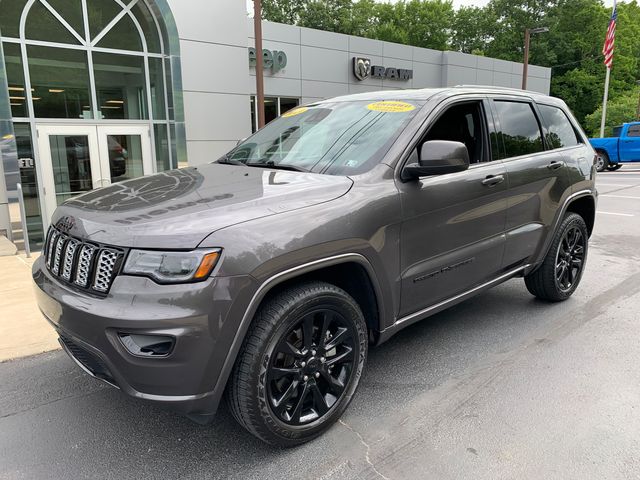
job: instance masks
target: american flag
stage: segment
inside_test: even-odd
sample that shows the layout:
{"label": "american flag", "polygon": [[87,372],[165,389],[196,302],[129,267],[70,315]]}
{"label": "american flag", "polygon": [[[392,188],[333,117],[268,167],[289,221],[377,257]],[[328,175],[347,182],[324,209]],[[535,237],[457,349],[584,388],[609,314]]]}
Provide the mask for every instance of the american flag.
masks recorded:
{"label": "american flag", "polygon": [[617,16],[617,8],[614,2],[613,11],[609,23],[608,27],[605,41],[602,52],[604,56],[604,63],[607,68],[611,69],[613,60],[615,37],[616,24]]}

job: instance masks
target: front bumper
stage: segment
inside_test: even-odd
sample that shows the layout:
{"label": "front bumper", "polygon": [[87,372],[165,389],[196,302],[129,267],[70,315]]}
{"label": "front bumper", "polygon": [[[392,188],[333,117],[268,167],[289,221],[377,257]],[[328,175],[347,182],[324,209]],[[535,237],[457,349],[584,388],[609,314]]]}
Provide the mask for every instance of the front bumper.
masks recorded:
{"label": "front bumper", "polygon": [[[178,285],[160,285],[147,278],[128,276],[116,276],[107,297],[92,296],[61,283],[48,272],[41,257],[34,263],[33,276],[38,306],[46,318],[58,332],[63,348],[84,370],[134,397],[167,405],[182,413],[196,415],[212,415],[216,411],[221,395],[219,378],[244,310],[255,287],[251,277],[245,276],[211,278],[204,282]],[[122,333],[138,335],[161,335],[171,337],[175,342],[172,350],[167,356],[146,358],[134,355],[125,347],[120,338]]]}

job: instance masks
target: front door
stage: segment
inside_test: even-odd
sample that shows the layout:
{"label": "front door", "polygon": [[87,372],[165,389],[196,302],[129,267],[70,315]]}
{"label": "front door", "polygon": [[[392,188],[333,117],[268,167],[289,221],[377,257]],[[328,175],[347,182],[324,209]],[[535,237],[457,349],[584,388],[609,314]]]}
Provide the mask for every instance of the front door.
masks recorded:
{"label": "front door", "polygon": [[153,173],[153,164],[148,126],[100,126],[42,125],[37,127],[40,158],[42,168],[44,201],[44,211],[43,220],[46,228],[56,207],[67,199],[93,189],[107,186],[113,183]]}
{"label": "front door", "polygon": [[[403,207],[403,221],[401,235],[401,296],[400,317],[406,316],[463,292],[497,276],[500,269],[505,245],[506,197],[508,186],[505,166],[499,161],[492,161],[488,140],[489,125],[487,125],[486,106],[480,99],[455,104],[446,108],[429,129],[423,140],[445,140],[462,142],[467,146],[471,164],[468,171],[425,177],[418,180],[399,184]],[[417,150],[414,154],[417,161]]]}

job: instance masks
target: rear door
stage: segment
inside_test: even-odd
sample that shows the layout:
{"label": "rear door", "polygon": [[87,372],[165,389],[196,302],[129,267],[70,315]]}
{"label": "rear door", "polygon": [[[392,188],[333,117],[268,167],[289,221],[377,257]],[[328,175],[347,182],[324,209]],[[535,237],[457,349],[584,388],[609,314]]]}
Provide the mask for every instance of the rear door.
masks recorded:
{"label": "rear door", "polygon": [[[492,161],[488,138],[492,123],[487,121],[488,105],[483,98],[452,101],[440,106],[417,147],[427,140],[443,140],[460,141],[466,144],[470,154],[471,164],[467,171],[423,177],[419,179],[398,184],[402,199],[403,219],[401,234],[401,301],[400,316],[405,316],[442,301],[495,277],[500,269],[504,248],[504,230],[506,218],[506,198],[507,190],[506,169],[500,160]],[[408,161],[418,161],[415,157]]]}
{"label": "rear door", "polygon": [[507,198],[506,243],[503,267],[507,269],[524,264],[537,254],[553,224],[559,205],[570,189],[566,155],[563,149],[554,149],[547,146],[543,136],[543,126],[541,115],[533,101],[524,97],[497,97],[491,100],[498,131],[498,140],[501,148],[499,156],[504,162],[509,180],[509,188]]}
{"label": "rear door", "polygon": [[620,161],[625,162],[640,161],[640,124],[632,124],[627,127],[627,131],[625,135],[619,139],[619,151]]}

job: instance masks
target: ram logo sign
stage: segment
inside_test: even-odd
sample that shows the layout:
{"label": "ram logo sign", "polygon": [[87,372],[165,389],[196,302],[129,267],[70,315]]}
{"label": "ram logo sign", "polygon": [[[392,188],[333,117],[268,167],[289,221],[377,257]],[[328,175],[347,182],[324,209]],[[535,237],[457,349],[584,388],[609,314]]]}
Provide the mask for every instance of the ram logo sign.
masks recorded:
{"label": "ram logo sign", "polygon": [[353,74],[360,82],[368,78],[379,78],[404,81],[407,81],[413,78],[413,70],[391,67],[387,67],[376,65],[371,65],[371,61],[369,58],[361,57],[353,57]]}

